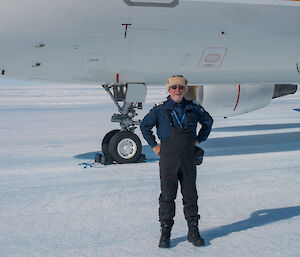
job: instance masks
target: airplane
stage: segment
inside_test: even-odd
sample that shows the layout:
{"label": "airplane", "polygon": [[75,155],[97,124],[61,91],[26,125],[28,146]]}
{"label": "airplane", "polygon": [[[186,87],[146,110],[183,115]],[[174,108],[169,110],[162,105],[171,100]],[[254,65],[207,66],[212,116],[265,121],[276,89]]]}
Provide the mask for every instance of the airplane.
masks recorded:
{"label": "airplane", "polygon": [[170,76],[180,74],[188,78],[189,88],[186,98],[197,101],[214,117],[227,117],[242,114],[264,107],[274,98],[295,93],[300,80],[300,0],[108,0],[69,0],[65,1],[55,0],[47,1],[25,0],[1,0],[0,16],[0,77],[10,79],[102,85],[118,108],[119,113],[112,116],[112,121],[120,123],[121,128],[107,133],[102,142],[103,154],[118,163],[136,162],[140,158],[142,148],[140,139],[133,133],[140,121],[134,119],[145,100],[147,86],[163,85]]}

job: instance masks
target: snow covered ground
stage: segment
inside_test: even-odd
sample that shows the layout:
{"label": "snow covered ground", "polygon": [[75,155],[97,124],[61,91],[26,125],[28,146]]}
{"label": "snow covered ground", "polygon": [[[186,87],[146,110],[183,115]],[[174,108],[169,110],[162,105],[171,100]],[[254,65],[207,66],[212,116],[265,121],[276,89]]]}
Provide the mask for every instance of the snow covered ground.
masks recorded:
{"label": "snow covered ground", "polygon": [[[186,241],[187,227],[183,216],[180,192],[177,198],[177,212],[172,233],[171,249],[157,248],[160,232],[157,214],[159,189],[158,160],[143,140],[143,150],[149,159],[146,163],[108,166],[97,165],[91,168],[78,164],[92,161],[95,152],[100,150],[101,138],[111,129],[118,128],[117,124],[110,123],[110,117],[116,109],[102,88],[93,86],[49,85],[1,81],[0,94],[0,256],[82,256],[87,257],[126,256],[236,256],[300,256],[300,112],[293,109],[300,109],[300,93],[272,101],[269,106],[261,110],[238,117],[216,120],[210,138],[202,145],[206,152],[204,163],[198,169],[197,185],[201,218],[200,231],[206,242],[206,247],[196,248]],[[163,88],[149,88],[146,104],[138,117],[143,117],[153,104],[165,96]]]}

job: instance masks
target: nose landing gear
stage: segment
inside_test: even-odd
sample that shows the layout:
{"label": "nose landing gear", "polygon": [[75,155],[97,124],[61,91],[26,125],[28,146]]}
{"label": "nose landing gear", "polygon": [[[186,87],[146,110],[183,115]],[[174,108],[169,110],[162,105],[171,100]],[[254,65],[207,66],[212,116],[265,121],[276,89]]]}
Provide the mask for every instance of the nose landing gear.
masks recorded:
{"label": "nose landing gear", "polygon": [[[107,85],[103,85],[104,89],[110,96],[117,107],[120,114],[113,114],[111,121],[120,123],[121,129],[119,130],[113,130],[107,133],[103,139],[102,144],[102,149],[103,155],[97,153],[94,160],[103,164],[120,163],[131,163],[145,161],[145,155],[141,154],[142,150],[141,142],[138,136],[133,132],[137,128],[136,126],[140,124],[140,120],[132,120],[137,114],[135,109],[142,109],[142,104],[145,100],[146,94],[146,85],[143,83],[126,83],[128,84]],[[119,106],[119,102],[123,102],[123,107]]]}

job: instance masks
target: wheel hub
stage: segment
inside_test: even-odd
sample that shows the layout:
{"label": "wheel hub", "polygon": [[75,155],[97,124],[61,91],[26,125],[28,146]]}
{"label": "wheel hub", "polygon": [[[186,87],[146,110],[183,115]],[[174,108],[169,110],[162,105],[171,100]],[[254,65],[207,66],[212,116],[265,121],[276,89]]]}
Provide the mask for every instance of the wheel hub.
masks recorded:
{"label": "wheel hub", "polygon": [[121,140],[117,146],[117,151],[120,156],[125,159],[129,159],[133,157],[136,154],[137,150],[137,146],[133,139],[127,138],[125,138]]}

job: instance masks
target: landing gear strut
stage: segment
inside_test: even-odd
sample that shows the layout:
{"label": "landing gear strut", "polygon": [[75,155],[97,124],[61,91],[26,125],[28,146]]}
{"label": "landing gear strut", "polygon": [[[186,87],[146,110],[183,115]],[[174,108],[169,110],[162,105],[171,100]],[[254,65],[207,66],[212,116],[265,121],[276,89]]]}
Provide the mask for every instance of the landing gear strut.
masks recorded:
{"label": "landing gear strut", "polygon": [[[121,129],[119,130],[113,130],[107,133],[103,139],[102,144],[102,149],[103,155],[97,153],[94,160],[103,164],[118,163],[132,163],[141,161],[145,159],[145,155],[141,154],[142,150],[141,142],[138,136],[134,132],[134,131],[140,123],[140,120],[132,120],[137,114],[135,109],[142,109],[142,104],[145,100],[146,96],[146,85],[143,83],[128,83],[124,84],[103,85],[103,87],[110,96],[117,107],[120,114],[113,114],[111,121],[120,123]],[[123,102],[123,106],[120,106],[119,102]]]}

